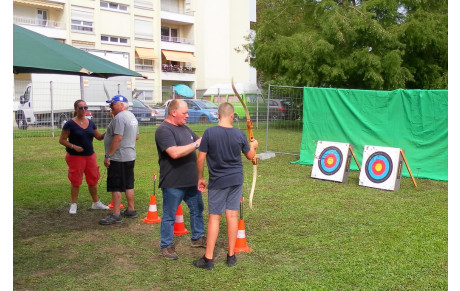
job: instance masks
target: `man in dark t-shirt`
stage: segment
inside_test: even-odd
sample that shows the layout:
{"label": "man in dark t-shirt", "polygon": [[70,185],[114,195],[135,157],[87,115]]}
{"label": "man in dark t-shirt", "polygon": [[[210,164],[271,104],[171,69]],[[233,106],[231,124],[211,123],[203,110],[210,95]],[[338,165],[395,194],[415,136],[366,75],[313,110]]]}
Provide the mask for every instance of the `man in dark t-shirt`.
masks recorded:
{"label": "man in dark t-shirt", "polygon": [[173,242],[175,217],[179,205],[183,199],[190,209],[190,223],[192,232],[191,241],[191,247],[206,247],[206,238],[204,235],[205,230],[203,216],[204,205],[201,192],[197,190],[196,151],[201,142],[201,138],[191,131],[185,124],[188,117],[188,108],[186,103],[182,100],[175,99],[168,105],[168,114],[163,123],[156,129],[155,138],[159,159],[160,173],[159,186],[162,190],[163,198],[163,213],[161,223],[161,241],[160,246],[162,255],[166,258],[172,260],[178,259]]}
{"label": "man in dark t-shirt", "polygon": [[[209,214],[207,244],[205,254],[201,259],[193,261],[196,267],[204,268],[209,270],[214,267],[213,254],[218,235],[221,216],[224,212],[227,221],[228,243],[227,265],[230,267],[236,265],[235,246],[238,229],[238,212],[242,190],[243,182],[243,167],[241,159],[241,152],[250,160],[254,158],[259,143],[255,140],[248,143],[246,136],[242,131],[233,127],[232,123],[234,116],[234,107],[229,103],[222,103],[219,107],[218,115],[219,119],[219,125],[205,130],[202,139],[197,160],[198,184],[198,189],[204,193],[208,187],[208,202]],[[203,174],[205,161],[206,160],[209,173],[209,184],[207,185]]]}

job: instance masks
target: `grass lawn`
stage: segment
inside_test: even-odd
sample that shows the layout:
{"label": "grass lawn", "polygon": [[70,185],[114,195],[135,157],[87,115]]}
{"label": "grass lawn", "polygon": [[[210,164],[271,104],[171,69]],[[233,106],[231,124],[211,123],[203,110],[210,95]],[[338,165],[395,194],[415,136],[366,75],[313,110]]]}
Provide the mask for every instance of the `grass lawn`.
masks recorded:
{"label": "grass lawn", "polygon": [[[410,178],[403,178],[397,192],[385,191],[358,186],[358,172],[351,172],[347,183],[339,183],[310,179],[311,167],[289,164],[298,157],[281,155],[271,159],[259,161],[257,183],[254,200],[254,211],[248,208],[248,198],[244,203],[243,217],[245,221],[247,243],[254,251],[237,254],[238,262],[234,268],[226,267],[226,225],[223,217],[215,255],[216,269],[209,271],[195,268],[191,262],[203,255],[204,249],[190,248],[190,233],[175,238],[179,261],[167,261],[159,254],[160,224],[147,224],[140,220],[147,215],[150,196],[154,193],[152,174],[159,171],[153,130],[143,128],[137,146],[137,157],[135,171],[135,204],[139,217],[135,219],[125,219],[120,225],[104,226],[98,225],[98,220],[106,215],[107,211],[90,211],[91,200],[84,181],[80,192],[77,216],[70,216],[68,212],[70,197],[64,148],[58,143],[58,137],[17,138],[13,140],[13,192],[13,288],[17,290],[268,290],[448,290],[448,182],[417,179],[418,188],[414,188]],[[94,141],[102,177],[99,187],[99,196],[104,203],[109,203],[112,196],[104,190],[106,173],[103,164],[103,142]],[[245,182],[243,195],[247,198],[252,179],[252,163],[245,160]],[[265,129],[255,130],[260,149],[264,149]],[[162,192],[156,189],[158,215],[162,213]],[[185,226],[190,231],[188,207],[183,203]],[[207,225],[207,196],[203,195],[205,203],[205,222]],[[288,143],[293,141],[277,135],[278,140]]]}

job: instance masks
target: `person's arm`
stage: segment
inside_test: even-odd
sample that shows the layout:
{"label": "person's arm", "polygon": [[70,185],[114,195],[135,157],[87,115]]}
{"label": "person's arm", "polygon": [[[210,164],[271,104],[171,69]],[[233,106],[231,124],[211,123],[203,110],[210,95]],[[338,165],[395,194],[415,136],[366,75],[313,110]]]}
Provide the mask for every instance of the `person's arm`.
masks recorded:
{"label": "person's arm", "polygon": [[256,150],[258,146],[258,141],[254,139],[254,140],[250,142],[250,150],[245,155],[248,160],[252,160],[256,154]]}
{"label": "person's arm", "polygon": [[98,141],[99,139],[99,141],[104,139],[105,133],[103,133],[103,134],[98,131],[98,129],[94,129],[94,136]]}
{"label": "person's arm", "polygon": [[198,153],[197,162],[198,184],[198,190],[203,193],[207,192],[206,191],[207,184],[205,179],[204,178],[204,167],[206,156],[207,154],[204,152],[200,152]]}
{"label": "person's arm", "polygon": [[59,140],[59,143],[64,146],[68,148],[72,149],[78,152],[82,152],[83,150],[83,148],[79,146],[73,144],[68,141],[68,137],[70,136],[70,130],[62,130],[61,133]]}
{"label": "person's arm", "polygon": [[194,142],[190,144],[181,146],[174,146],[170,147],[165,150],[168,155],[173,159],[178,159],[184,157],[188,155],[197,149],[201,143],[201,137]]}
{"label": "person's arm", "polygon": [[[105,154],[109,156],[113,156],[116,151],[121,143],[123,136],[121,135],[115,134],[113,137],[111,144],[108,151]],[[104,160],[104,165],[107,167],[111,166],[110,165],[110,157],[106,157]]]}

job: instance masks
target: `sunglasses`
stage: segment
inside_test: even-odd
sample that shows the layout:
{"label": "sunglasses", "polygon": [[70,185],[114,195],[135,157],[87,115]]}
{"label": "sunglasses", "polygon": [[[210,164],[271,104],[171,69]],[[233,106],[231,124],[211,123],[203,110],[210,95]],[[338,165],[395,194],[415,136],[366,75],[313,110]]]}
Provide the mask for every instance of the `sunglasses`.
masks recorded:
{"label": "sunglasses", "polygon": [[81,106],[77,108],[80,110],[84,110],[82,109],[87,110],[88,110],[88,106],[83,106],[85,107]]}

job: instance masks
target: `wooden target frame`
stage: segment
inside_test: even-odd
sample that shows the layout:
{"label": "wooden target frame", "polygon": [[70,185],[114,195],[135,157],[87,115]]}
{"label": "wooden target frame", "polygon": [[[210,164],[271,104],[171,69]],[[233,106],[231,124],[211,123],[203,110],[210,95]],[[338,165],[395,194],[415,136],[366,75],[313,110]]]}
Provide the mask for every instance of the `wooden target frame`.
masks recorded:
{"label": "wooden target frame", "polygon": [[347,182],[352,154],[356,162],[357,161],[353,153],[353,146],[347,143],[343,143],[327,141],[319,141],[318,140],[311,174],[311,178],[318,179],[339,182]]}

